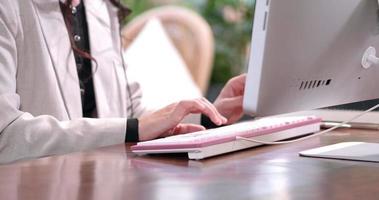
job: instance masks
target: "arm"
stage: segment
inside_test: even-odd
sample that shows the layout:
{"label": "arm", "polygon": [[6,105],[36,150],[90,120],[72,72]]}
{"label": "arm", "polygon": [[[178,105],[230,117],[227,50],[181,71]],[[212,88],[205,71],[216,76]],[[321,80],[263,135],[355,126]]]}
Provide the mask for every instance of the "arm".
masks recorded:
{"label": "arm", "polygon": [[88,149],[104,146],[123,143],[125,138],[126,119],[81,119],[70,121],[60,121],[52,116],[33,116],[29,113],[24,112],[20,110],[20,99],[16,92],[17,56],[17,48],[16,44],[17,28],[16,16],[12,10],[6,11],[11,8],[9,1],[0,3],[0,163],[15,161],[14,160],[39,157],[48,155],[59,154]]}

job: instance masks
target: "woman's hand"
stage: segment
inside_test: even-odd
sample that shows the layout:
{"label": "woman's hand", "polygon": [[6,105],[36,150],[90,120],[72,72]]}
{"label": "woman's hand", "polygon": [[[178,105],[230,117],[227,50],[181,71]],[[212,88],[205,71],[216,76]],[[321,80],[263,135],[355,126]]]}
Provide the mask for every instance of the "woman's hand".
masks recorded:
{"label": "woman's hand", "polygon": [[240,119],[243,115],[243,107],[242,109],[244,91],[246,78],[246,74],[242,74],[242,75],[230,79],[221,92],[214,103],[214,105],[217,109],[219,113],[228,119],[228,120],[227,124],[231,124],[234,123]]}
{"label": "woman's hand", "polygon": [[214,124],[221,125],[227,123],[227,119],[220,114],[217,110],[209,101],[204,98],[199,99],[183,101],[176,103],[170,105],[151,114],[144,116],[139,119],[139,130],[140,134],[139,137],[140,141],[144,141],[154,139],[160,137],[164,137],[173,135],[180,134],[188,133],[198,131],[205,130],[204,126],[193,124],[180,124],[184,117],[192,113],[200,113],[206,115],[211,119]]}

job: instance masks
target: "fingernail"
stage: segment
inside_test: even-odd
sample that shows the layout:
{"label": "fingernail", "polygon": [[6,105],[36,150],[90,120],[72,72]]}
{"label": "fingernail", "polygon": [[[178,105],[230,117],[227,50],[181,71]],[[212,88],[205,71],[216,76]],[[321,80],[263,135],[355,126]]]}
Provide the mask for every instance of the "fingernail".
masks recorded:
{"label": "fingernail", "polygon": [[224,124],[228,122],[228,121],[225,117],[221,118],[223,119],[223,122]]}

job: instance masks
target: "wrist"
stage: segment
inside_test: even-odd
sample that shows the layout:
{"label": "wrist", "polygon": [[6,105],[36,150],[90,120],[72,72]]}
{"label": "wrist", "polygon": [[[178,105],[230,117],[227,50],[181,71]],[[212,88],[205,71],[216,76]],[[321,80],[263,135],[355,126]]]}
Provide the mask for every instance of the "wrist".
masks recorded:
{"label": "wrist", "polygon": [[127,126],[126,133],[125,142],[139,142],[140,138],[139,137],[139,120],[135,118],[131,118],[133,119],[127,119]]}

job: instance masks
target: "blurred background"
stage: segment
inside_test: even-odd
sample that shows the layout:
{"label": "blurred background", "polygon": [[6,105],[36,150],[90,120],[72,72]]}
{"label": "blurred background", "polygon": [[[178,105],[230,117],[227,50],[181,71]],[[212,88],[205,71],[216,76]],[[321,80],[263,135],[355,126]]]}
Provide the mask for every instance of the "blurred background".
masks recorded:
{"label": "blurred background", "polygon": [[251,35],[254,10],[255,0],[122,0],[124,4],[133,10],[132,16],[131,14],[124,23],[127,24],[142,13],[157,7],[168,5],[174,5],[181,6],[193,10],[204,18],[208,23],[212,30],[214,38],[214,53],[213,66],[209,84],[208,97],[211,96],[210,99],[214,98],[211,93],[216,93],[225,84],[227,80],[234,76],[246,71]]}
{"label": "blurred background", "polygon": [[[148,11],[167,6],[179,6],[190,10],[201,16],[210,28],[213,40],[211,44],[215,48],[210,50],[212,54],[210,66],[211,73],[200,71],[196,74],[196,70],[191,71],[192,77],[196,79],[199,74],[205,74],[208,78],[200,77],[201,80],[194,80],[200,88],[203,95],[211,101],[215,100],[223,86],[231,77],[246,72],[247,69],[254,13],[256,0],[122,0],[122,2],[130,8],[134,12],[124,22],[125,26],[129,24]],[[198,62],[191,63],[187,60],[197,60],[196,55],[191,55],[191,51],[199,49],[190,49],[191,43],[192,41],[179,40],[173,42],[180,45],[175,45],[181,52],[182,56],[190,52],[186,60],[187,67],[191,69],[191,64],[198,68]],[[369,107],[376,105],[378,100],[372,100],[363,102],[344,105],[335,107],[331,107],[331,109],[365,110]],[[180,26],[177,25],[170,28],[176,29],[180,29]],[[180,48],[180,46],[190,50],[186,51]],[[180,37],[187,36],[182,33]],[[205,80],[206,84],[200,83]],[[195,52],[198,54],[206,52]],[[195,28],[200,30],[200,26]],[[177,23],[172,21],[168,23]],[[164,28],[169,28],[169,25]]]}

